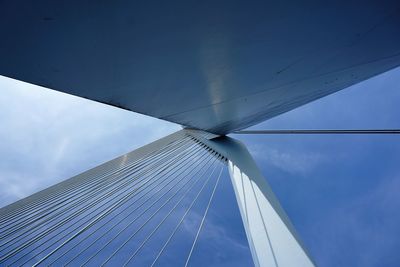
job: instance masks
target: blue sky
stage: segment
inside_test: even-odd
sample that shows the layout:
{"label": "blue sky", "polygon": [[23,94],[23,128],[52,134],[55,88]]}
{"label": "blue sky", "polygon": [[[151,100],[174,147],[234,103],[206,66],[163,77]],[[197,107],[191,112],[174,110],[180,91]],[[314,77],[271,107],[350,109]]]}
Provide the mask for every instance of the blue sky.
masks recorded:
{"label": "blue sky", "polygon": [[[317,263],[322,266],[397,266],[399,261],[400,233],[400,136],[348,136],[344,135],[328,136],[266,136],[232,135],[246,144],[263,172]],[[182,128],[177,125],[94,102],[6,78],[0,78],[0,159],[0,207],[127,152]],[[349,88],[258,125],[253,129],[356,128],[400,128],[400,69],[396,69]],[[215,242],[210,249],[224,251],[207,260],[211,263],[234,263],[227,260],[234,259],[238,267],[249,263],[249,254],[236,205],[227,209],[224,203],[233,203],[233,193],[226,178],[218,191],[217,197],[204,232]],[[224,247],[227,242],[232,245],[228,250]]]}

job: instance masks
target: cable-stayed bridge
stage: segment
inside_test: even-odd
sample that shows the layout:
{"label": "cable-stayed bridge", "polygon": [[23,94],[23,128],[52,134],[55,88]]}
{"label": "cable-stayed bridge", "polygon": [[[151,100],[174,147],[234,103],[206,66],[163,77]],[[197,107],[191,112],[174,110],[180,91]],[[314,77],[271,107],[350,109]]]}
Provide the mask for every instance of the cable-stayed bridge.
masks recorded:
{"label": "cable-stayed bridge", "polygon": [[[95,265],[134,264],[135,257],[140,257],[143,249],[156,234],[162,241],[154,250],[154,256],[148,264],[152,267],[167,252],[168,246],[199,197],[207,198],[207,204],[197,230],[183,263],[188,265],[222,174],[229,169],[240,209],[249,238],[253,246],[251,250],[255,259],[269,264],[302,262],[307,265],[312,265],[290,223],[269,187],[257,171],[250,157],[244,147],[232,139],[215,139],[216,135],[194,130],[183,130],[178,132],[67,180],[3,208],[1,212],[1,262],[5,265]],[[291,246],[292,257],[286,257],[281,248],[283,242]],[[266,204],[270,209],[263,209]],[[253,181],[248,178],[251,174]]]}
{"label": "cable-stayed bridge", "polygon": [[[400,8],[397,1],[337,1],[330,3],[315,1],[305,2],[189,1],[158,2],[118,1],[113,3],[86,1],[31,1],[18,0],[0,2],[0,58],[0,74],[10,77],[181,124],[184,129],[1,209],[0,214],[0,264],[5,266],[90,265],[135,265],[135,260],[147,258],[146,266],[158,265],[166,257],[175,237],[199,199],[205,199],[206,204],[198,221],[196,233],[189,238],[189,245],[182,257],[181,265],[189,265],[220,180],[229,175],[238,202],[226,205],[238,205],[254,263],[258,266],[311,266],[315,265],[278,201],[244,145],[226,135],[263,121],[396,67],[400,65]],[[150,253],[146,248],[151,241],[158,243]],[[391,133],[399,130],[387,131],[372,130],[363,132]]]}

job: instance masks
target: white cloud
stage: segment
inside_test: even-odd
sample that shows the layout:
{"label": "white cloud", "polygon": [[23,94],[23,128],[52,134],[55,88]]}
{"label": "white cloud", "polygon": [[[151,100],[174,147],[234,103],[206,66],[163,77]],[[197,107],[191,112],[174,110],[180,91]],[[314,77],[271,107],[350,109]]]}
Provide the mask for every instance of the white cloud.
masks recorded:
{"label": "white cloud", "polygon": [[[353,266],[379,266],[381,262],[389,256],[393,256],[397,251],[399,242],[398,238],[400,218],[398,211],[400,207],[398,199],[398,194],[400,186],[400,178],[399,174],[394,174],[381,180],[375,190],[367,191],[360,195],[354,196],[350,201],[336,205],[326,216],[318,216],[320,220],[314,221],[313,234],[319,236],[319,238],[315,237],[313,239],[320,242],[313,244],[319,248],[319,258],[330,264],[330,266],[335,266],[339,263],[343,264],[340,258],[346,259],[349,265],[351,261]],[[354,252],[347,251],[348,246],[354,246]],[[353,255],[349,262],[348,254]],[[363,252],[356,255],[352,253]]]}
{"label": "white cloud", "polygon": [[4,205],[91,168],[168,134],[180,129],[178,125],[80,98],[0,76],[0,141],[0,196],[0,206]]}
{"label": "white cloud", "polygon": [[324,154],[318,152],[308,151],[303,151],[305,150],[298,151],[294,149],[288,149],[284,151],[285,147],[276,148],[270,147],[265,147],[261,145],[251,145],[250,150],[254,156],[254,157],[263,162],[267,162],[285,172],[292,173],[290,174],[304,175],[313,171],[321,164],[322,164],[327,160]]}

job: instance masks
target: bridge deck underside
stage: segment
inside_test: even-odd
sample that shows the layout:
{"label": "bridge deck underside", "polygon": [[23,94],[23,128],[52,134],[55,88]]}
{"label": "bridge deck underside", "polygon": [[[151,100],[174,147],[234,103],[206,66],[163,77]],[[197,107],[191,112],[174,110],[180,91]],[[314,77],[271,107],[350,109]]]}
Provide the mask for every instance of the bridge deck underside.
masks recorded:
{"label": "bridge deck underside", "polygon": [[400,65],[400,6],[398,0],[338,1],[229,1],[160,1],[156,4],[151,1],[128,1],[106,2],[81,1],[15,0],[11,1],[0,1],[0,75],[13,78],[166,120],[190,127],[220,134],[224,134],[248,127],[389,70]]}

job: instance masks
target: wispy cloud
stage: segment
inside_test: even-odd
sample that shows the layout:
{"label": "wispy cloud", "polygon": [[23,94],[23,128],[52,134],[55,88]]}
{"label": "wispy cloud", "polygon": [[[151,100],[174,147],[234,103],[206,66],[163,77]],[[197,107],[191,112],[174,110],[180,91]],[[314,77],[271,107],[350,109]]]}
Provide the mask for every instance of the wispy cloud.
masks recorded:
{"label": "wispy cloud", "polygon": [[315,170],[319,165],[324,163],[327,159],[325,155],[321,153],[309,151],[300,151],[286,150],[274,148],[258,146],[252,146],[250,149],[255,157],[269,163],[283,171],[288,173],[301,175],[305,175]]}
{"label": "wispy cloud", "polygon": [[[398,254],[400,230],[400,217],[398,211],[400,207],[400,178],[399,174],[400,144],[397,136],[354,136],[342,135],[306,136],[302,135],[280,136],[236,136],[246,143],[271,185],[318,264],[324,266],[397,266],[400,259]],[[277,117],[254,127],[254,129],[271,129],[394,128],[399,127],[400,68],[394,70]]]}
{"label": "wispy cloud", "polygon": [[[215,266],[245,266],[249,264],[249,259],[251,263],[249,248],[247,244],[247,239],[243,239],[233,235],[232,229],[215,220],[216,215],[212,213],[219,212],[214,208],[212,208],[207,216],[198,240],[196,250],[197,255],[194,255],[193,260],[200,260],[196,266],[209,263]],[[187,233],[185,236],[190,239],[194,238],[197,232],[202,216],[203,215],[197,212],[192,212],[188,218],[183,223],[183,227]],[[226,208],[228,209],[237,208],[234,206]]]}
{"label": "wispy cloud", "polygon": [[[201,237],[207,243],[213,244],[215,246],[219,246],[224,244],[228,244],[233,247],[230,249],[237,250],[243,250],[247,252],[249,248],[247,245],[232,237],[223,226],[214,222],[212,216],[208,216],[206,222],[206,227],[203,227],[201,233]],[[190,235],[193,236],[198,232],[199,223],[202,219],[202,215],[194,211],[188,219],[183,222],[183,226]]]}
{"label": "wispy cloud", "polygon": [[58,92],[0,76],[0,120],[2,124],[0,128],[0,184],[1,206],[70,177],[152,141],[180,129],[180,126],[160,120]]}
{"label": "wispy cloud", "polygon": [[[315,229],[313,237],[318,241],[313,244],[319,247],[320,252],[317,256],[321,262],[329,263],[329,266],[345,265],[352,266],[394,266],[396,262],[397,249],[400,244],[398,237],[400,233],[398,226],[400,222],[398,194],[400,186],[400,174],[396,174],[381,181],[375,191],[368,191],[361,195],[355,197],[351,201],[341,204],[334,208],[325,216],[321,216],[319,220],[315,222]],[[349,246],[355,249],[348,251]],[[321,238],[315,238],[315,235],[321,236]]]}

